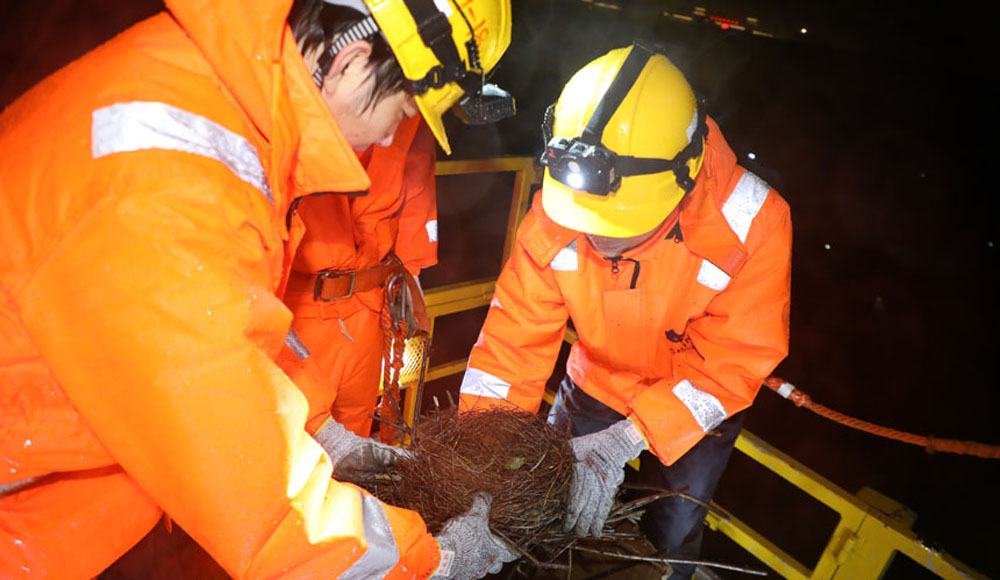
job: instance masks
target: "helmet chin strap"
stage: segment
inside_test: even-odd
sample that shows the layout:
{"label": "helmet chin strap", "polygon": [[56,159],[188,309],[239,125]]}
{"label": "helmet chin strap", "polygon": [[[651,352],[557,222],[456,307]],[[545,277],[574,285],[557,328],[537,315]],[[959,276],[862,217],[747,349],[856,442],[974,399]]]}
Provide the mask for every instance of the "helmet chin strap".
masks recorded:
{"label": "helmet chin strap", "polygon": [[379,33],[379,29],[373,17],[369,15],[346,30],[336,39],[319,59],[319,65],[313,73],[313,81],[322,89],[324,79],[328,73],[336,56],[344,47],[353,42],[368,39]]}

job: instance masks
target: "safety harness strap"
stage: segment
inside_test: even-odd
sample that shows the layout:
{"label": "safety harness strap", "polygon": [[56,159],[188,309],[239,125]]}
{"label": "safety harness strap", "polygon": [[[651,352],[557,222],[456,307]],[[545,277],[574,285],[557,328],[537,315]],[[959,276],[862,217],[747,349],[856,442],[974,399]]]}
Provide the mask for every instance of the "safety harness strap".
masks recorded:
{"label": "safety harness strap", "polygon": [[391,255],[377,266],[358,270],[343,271],[325,270],[315,273],[307,274],[293,271],[290,275],[288,289],[292,291],[312,291],[314,300],[324,302],[329,302],[342,299],[383,286],[392,275],[399,273],[404,269],[396,255]]}

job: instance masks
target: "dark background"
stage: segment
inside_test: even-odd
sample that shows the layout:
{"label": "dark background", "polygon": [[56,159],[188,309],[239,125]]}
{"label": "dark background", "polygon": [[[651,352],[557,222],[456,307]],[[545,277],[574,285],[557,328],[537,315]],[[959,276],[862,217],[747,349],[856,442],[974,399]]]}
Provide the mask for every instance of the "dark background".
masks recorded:
{"label": "dark background", "polygon": [[[699,18],[687,23],[662,13],[695,15],[695,2],[606,0],[605,6],[576,0],[514,0],[514,38],[493,79],[517,96],[519,116],[492,127],[467,128],[448,121],[455,158],[537,154],[541,146],[537,123],[568,78],[585,63],[636,38],[659,40],[708,102],[709,111],[744,164],[774,185],[791,204],[794,228],[791,355],[775,371],[826,406],[855,417],[916,434],[1000,444],[996,423],[997,267],[998,218],[994,167],[998,124],[990,16],[959,7],[884,2],[875,7],[855,0],[805,3],[775,0],[698,3],[707,14],[745,23],[750,16],[769,37],[721,27]],[[948,454],[929,454],[923,449],[851,430],[803,410],[769,392],[762,392],[747,417],[746,428],[851,493],[868,486],[908,506],[918,515],[914,531],[987,576],[1000,577],[1000,563],[992,552],[1000,538],[1000,461]],[[0,103],[5,105],[43,76],[161,6],[155,0],[57,0],[0,3]],[[737,452],[719,489],[718,500],[808,566],[813,565],[836,518]],[[493,250],[504,231],[506,182],[483,187],[453,179],[441,179],[441,264],[423,275],[427,287],[494,272],[499,263]],[[439,322],[432,363],[465,356],[482,320],[482,310],[461,321]],[[716,534],[709,534],[704,552],[707,559],[753,563]],[[930,578],[923,570],[898,558],[888,578]]]}

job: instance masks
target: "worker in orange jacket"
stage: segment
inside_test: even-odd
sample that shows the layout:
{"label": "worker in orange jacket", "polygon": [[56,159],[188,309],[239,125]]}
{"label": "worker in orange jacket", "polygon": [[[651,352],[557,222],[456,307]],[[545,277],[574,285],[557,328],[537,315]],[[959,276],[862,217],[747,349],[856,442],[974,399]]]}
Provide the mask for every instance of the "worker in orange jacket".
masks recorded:
{"label": "worker in orange jacket", "polygon": [[[518,229],[516,248],[501,273],[485,324],[472,351],[461,389],[462,409],[491,404],[538,410],[569,321],[578,336],[566,363],[566,373],[550,410],[549,421],[571,428],[571,444],[577,457],[564,526],[580,535],[600,535],[628,462],[644,452],[637,478],[658,488],[681,490],[708,503],[728,459],[743,416],[763,381],[787,353],[790,282],[791,223],[787,203],[760,178],[741,168],[715,123],[706,116],[681,72],[664,56],[640,44],[610,52],[586,65],[567,83],[549,117],[547,148],[541,160],[546,167],[540,196]],[[641,526],[665,558],[691,559],[699,553],[704,506],[673,496],[649,506]],[[690,577],[694,566],[675,563],[673,578]]]}
{"label": "worker in orange jacket", "polygon": [[478,0],[441,8],[431,0],[350,0],[364,14],[346,29],[328,26],[326,2],[277,0],[248,7],[241,1],[167,0],[167,11],[136,25],[37,85],[0,114],[0,230],[5,250],[0,261],[0,466],[0,578],[93,578],[140,539],[165,513],[184,528],[234,578],[476,578],[514,557],[487,532],[489,497],[477,495],[470,509],[432,536],[416,513],[386,505],[354,485],[337,481],[385,469],[400,452],[352,434],[332,419],[307,432],[308,400],[273,361],[287,338],[291,315],[280,299],[303,227],[295,207],[313,195],[363,194],[370,182],[355,152],[391,139],[402,119],[419,113],[443,142],[441,115],[458,100],[473,110],[482,105],[476,86],[509,44],[510,12],[506,0]]}
{"label": "worker in orange jacket", "polygon": [[[435,182],[436,146],[428,126],[417,117],[402,122],[390,145],[373,147],[359,155],[372,182],[368,195],[344,199],[328,195],[307,199],[299,206],[299,213],[306,225],[306,232],[295,258],[284,301],[294,315],[292,330],[301,347],[291,352],[308,353],[309,366],[298,355],[281,357],[282,368],[294,379],[304,373],[317,373],[315,380],[303,380],[311,410],[311,423],[329,415],[357,435],[369,436],[379,390],[384,345],[383,312],[386,285],[395,275],[419,276],[420,270],[437,263],[437,232]],[[351,220],[342,227],[326,227],[348,216]]]}

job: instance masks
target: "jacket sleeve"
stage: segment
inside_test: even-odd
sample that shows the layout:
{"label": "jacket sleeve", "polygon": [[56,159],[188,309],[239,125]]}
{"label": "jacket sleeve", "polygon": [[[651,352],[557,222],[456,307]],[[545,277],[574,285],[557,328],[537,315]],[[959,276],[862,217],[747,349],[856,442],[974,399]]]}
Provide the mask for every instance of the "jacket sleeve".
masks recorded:
{"label": "jacket sleeve", "polygon": [[728,285],[712,299],[703,315],[688,322],[686,335],[690,340],[673,358],[673,377],[659,381],[640,391],[629,405],[631,418],[639,424],[653,451],[665,464],[671,464],[726,418],[750,406],[762,382],[788,353],[790,284],[791,224],[787,203],[772,191],[750,229],[746,241],[749,254],[744,266],[730,279]]}
{"label": "jacket sleeve", "polygon": [[107,195],[60,238],[18,294],[23,321],[65,392],[115,461],[235,578],[360,577],[427,578],[439,558],[437,545],[416,513],[384,505],[359,488],[331,480],[331,460],[304,429],[308,409],[303,395],[273,362],[289,326],[290,314],[273,294],[280,273],[281,239],[269,200],[218,164],[200,162],[185,153],[147,152],[156,162],[143,164],[141,174],[119,158],[134,154],[104,157],[106,175],[116,175]]}
{"label": "jacket sleeve", "polygon": [[[501,271],[484,325],[471,353],[468,368],[463,378],[460,401],[461,409],[466,410],[476,406],[509,405],[534,412],[539,409],[547,381],[552,372],[562,344],[568,318],[568,313],[551,268],[539,265],[521,244],[517,242],[510,258]],[[535,218],[530,211],[517,231],[519,240],[531,226]]]}
{"label": "jacket sleeve", "polygon": [[432,134],[426,124],[422,122],[413,140],[405,162],[403,182],[405,199],[400,215],[395,251],[405,266],[415,277],[421,270],[437,264],[438,232],[435,171],[436,167],[436,143]]}

